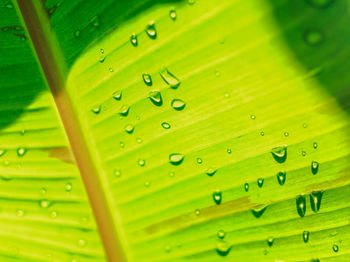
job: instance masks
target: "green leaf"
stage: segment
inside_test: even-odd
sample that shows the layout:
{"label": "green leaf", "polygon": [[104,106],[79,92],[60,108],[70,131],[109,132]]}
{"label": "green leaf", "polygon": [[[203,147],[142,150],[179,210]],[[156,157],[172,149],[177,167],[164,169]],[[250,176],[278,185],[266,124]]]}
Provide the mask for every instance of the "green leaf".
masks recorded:
{"label": "green leaf", "polygon": [[[203,0],[56,1],[48,0],[44,12],[36,1],[19,2],[18,16],[2,0],[4,18],[0,25],[12,28],[0,31],[4,48],[0,51],[2,72],[1,142],[2,208],[0,215],[3,247],[0,253],[6,260],[45,261],[50,259],[60,261],[96,261],[104,259],[102,245],[109,261],[348,261],[350,257],[349,122],[350,88],[349,60],[350,28],[349,1],[315,0],[292,1],[288,0],[229,0],[225,1]],[[27,27],[26,41],[14,31],[22,16]],[[101,243],[78,172],[82,177],[99,230]],[[82,223],[82,217],[89,217],[89,224]],[[50,22],[46,21],[45,12],[50,14]],[[72,150],[76,161],[69,155]]]}

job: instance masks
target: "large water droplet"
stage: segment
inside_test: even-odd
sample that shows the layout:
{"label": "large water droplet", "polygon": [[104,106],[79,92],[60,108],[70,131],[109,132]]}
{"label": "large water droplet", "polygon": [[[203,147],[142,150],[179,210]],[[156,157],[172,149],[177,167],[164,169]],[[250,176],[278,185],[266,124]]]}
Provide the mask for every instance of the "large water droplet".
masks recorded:
{"label": "large water droplet", "polygon": [[219,190],[215,190],[217,191],[213,192],[212,196],[214,201],[217,205],[221,204],[222,198],[222,192]]}
{"label": "large water droplet", "polygon": [[184,109],[186,105],[185,102],[179,99],[174,99],[171,104],[171,105],[175,110],[180,111]]}
{"label": "large water droplet", "polygon": [[176,20],[177,15],[175,9],[171,9],[169,12],[169,15],[172,20]]}
{"label": "large water droplet", "polygon": [[217,171],[218,170],[212,167],[211,167],[207,169],[206,174],[209,176],[213,176]]}
{"label": "large water droplet", "polygon": [[287,147],[285,146],[279,146],[281,147],[276,147],[271,150],[271,153],[274,159],[279,163],[281,163],[285,162],[285,161],[287,157]]}
{"label": "large water droplet", "polygon": [[220,241],[217,245],[216,249],[217,253],[221,256],[227,256],[229,253],[231,249],[231,245],[228,242],[224,241]]}
{"label": "large water droplet", "polygon": [[170,72],[167,68],[164,68],[159,72],[163,80],[173,89],[177,89],[181,83],[179,79]]}
{"label": "large water droplet", "polygon": [[324,35],[322,31],[318,29],[311,29],[304,32],[304,39],[307,45],[308,44],[310,46],[315,46],[321,43],[324,39]]}
{"label": "large water droplet", "polygon": [[152,79],[150,74],[148,74],[144,73],[142,76],[143,80],[146,85],[151,86],[152,84]]}
{"label": "large water droplet", "polygon": [[184,156],[183,154],[177,153],[173,153],[169,155],[169,162],[174,165],[179,165],[183,162]]}
{"label": "large water droplet", "polygon": [[303,240],[306,244],[308,242],[309,238],[309,233],[310,235],[309,231],[304,231],[303,234]]}
{"label": "large water droplet", "polygon": [[96,114],[99,114],[101,110],[101,106],[99,105],[94,105],[91,109],[92,112]]}
{"label": "large water droplet", "polygon": [[286,172],[278,172],[277,176],[277,180],[280,185],[284,185],[286,180]]}
{"label": "large water droplet", "polygon": [[145,31],[148,36],[152,39],[156,39],[157,37],[157,33],[154,21],[151,21],[146,27]]}
{"label": "large water droplet", "polygon": [[297,197],[296,200],[297,213],[298,213],[300,217],[304,217],[305,216],[306,208],[306,200],[305,196],[301,195]]}
{"label": "large water droplet", "polygon": [[134,32],[130,37],[130,41],[133,46],[136,47],[138,45],[138,41],[137,36]]}
{"label": "large water droplet", "polygon": [[143,159],[139,159],[138,162],[139,166],[143,167],[144,165],[145,167],[145,160]]}
{"label": "large water droplet", "polygon": [[274,238],[273,237],[269,237],[269,239],[268,237],[266,241],[268,245],[270,248],[272,246],[274,242]]}
{"label": "large water droplet", "polygon": [[217,236],[219,239],[223,239],[225,236],[225,231],[220,229],[220,230],[217,231]]}
{"label": "large water droplet", "polygon": [[161,106],[163,103],[161,93],[158,91],[151,91],[149,94],[149,98],[153,104],[157,106]]}
{"label": "large water droplet", "polygon": [[266,210],[268,206],[261,206],[263,207],[259,207],[251,210],[251,211],[254,216],[254,217],[259,218],[261,217]]}
{"label": "large water droplet", "polygon": [[247,193],[249,190],[249,184],[247,183],[245,183],[244,188]]}
{"label": "large water droplet", "polygon": [[19,157],[23,157],[26,153],[27,151],[28,150],[22,147],[19,147],[17,150],[17,154]]}
{"label": "large water droplet", "polygon": [[264,180],[263,178],[258,178],[257,181],[258,187],[262,188],[261,187],[263,186]]}
{"label": "large water droplet", "polygon": [[122,96],[122,91],[118,90],[114,92],[113,91],[112,97],[116,100],[118,101],[121,100]]}
{"label": "large water droplet", "polygon": [[129,112],[129,106],[128,105],[124,105],[120,108],[119,113],[119,114],[123,116],[127,116]]}
{"label": "large water droplet", "polygon": [[319,164],[317,161],[312,161],[311,166],[312,175],[313,173],[314,175],[318,172]]}
{"label": "large water droplet", "polygon": [[90,19],[90,24],[94,27],[98,27],[100,25],[100,21],[99,16],[95,16]]}
{"label": "large water droplet", "polygon": [[321,204],[322,197],[323,195],[323,191],[315,191],[310,194],[310,200],[311,208],[314,212],[318,212],[320,208]]}
{"label": "large water droplet", "polygon": [[131,124],[127,124],[125,127],[125,131],[129,134],[133,133],[133,132],[135,128],[135,126]]}
{"label": "large water droplet", "polygon": [[168,123],[166,122],[164,122],[161,124],[164,129],[170,129],[171,127],[172,126]]}

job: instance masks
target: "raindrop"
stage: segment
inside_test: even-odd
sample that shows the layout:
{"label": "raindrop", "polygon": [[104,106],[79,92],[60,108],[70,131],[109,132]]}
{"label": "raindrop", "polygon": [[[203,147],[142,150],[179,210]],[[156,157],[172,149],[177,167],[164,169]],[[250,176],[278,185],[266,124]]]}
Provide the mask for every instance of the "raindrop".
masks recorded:
{"label": "raindrop", "polygon": [[173,89],[177,89],[181,83],[179,79],[175,76],[166,68],[162,68],[159,73],[164,81]]}
{"label": "raindrop", "polygon": [[160,125],[165,129],[170,129],[171,127],[171,125],[169,123],[165,122],[164,122]]}
{"label": "raindrop", "polygon": [[99,16],[95,16],[90,19],[90,24],[94,27],[98,27],[100,25],[100,21]]}
{"label": "raindrop", "polygon": [[23,157],[26,153],[27,151],[28,150],[22,147],[19,147],[17,150],[17,154],[19,157]]}
{"label": "raindrop", "polygon": [[125,130],[128,134],[132,134],[135,128],[134,125],[130,124],[127,124],[124,129],[125,129]]}
{"label": "raindrop", "polygon": [[118,178],[121,177],[121,170],[117,169],[115,170],[114,171],[114,176]]}
{"label": "raindrop", "polygon": [[264,180],[263,178],[258,178],[257,181],[258,186],[261,188],[263,186]]}
{"label": "raindrop", "polygon": [[76,30],[74,33],[74,35],[77,39],[78,37],[79,39],[81,32],[80,30]]}
{"label": "raindrop", "polygon": [[303,240],[306,244],[308,242],[309,238],[309,233],[310,235],[309,231],[303,231]]}
{"label": "raindrop", "polygon": [[200,214],[200,210],[198,209],[197,208],[194,212],[196,216],[199,216]]}
{"label": "raindrop", "polygon": [[286,172],[278,172],[277,176],[277,180],[280,185],[284,185],[286,180]]}
{"label": "raindrop", "polygon": [[312,161],[311,166],[312,175],[313,173],[314,175],[318,172],[319,164],[317,161]]}
{"label": "raindrop", "polygon": [[197,158],[196,160],[198,164],[202,164],[202,162],[203,162],[201,158]]}
{"label": "raindrop", "polygon": [[230,154],[232,153],[232,150],[231,149],[227,149],[227,153]]}
{"label": "raindrop", "polygon": [[322,197],[323,195],[323,191],[315,191],[310,194],[310,200],[311,208],[314,212],[318,212],[320,208],[321,204]]}
{"label": "raindrop", "polygon": [[101,55],[103,56],[100,56],[99,61],[101,63],[103,63],[105,60],[105,56]]}
{"label": "raindrop", "polygon": [[225,231],[220,229],[220,230],[217,231],[217,236],[219,239],[223,239],[225,236]]}
{"label": "raindrop", "polygon": [[217,205],[221,204],[222,198],[222,192],[219,190],[215,190],[217,191],[213,192],[212,196],[214,201]]}
{"label": "raindrop", "polygon": [[224,241],[220,241],[217,245],[216,250],[218,254],[218,255],[223,256],[227,256],[229,253],[231,249],[231,246],[228,242]]}
{"label": "raindrop", "polygon": [[176,176],[175,175],[175,172],[169,172],[169,176],[172,177]]}
{"label": "raindrop", "polygon": [[129,106],[128,105],[124,105],[120,108],[119,113],[121,116],[127,116],[129,112]]}
{"label": "raindrop", "polygon": [[42,208],[47,208],[52,204],[48,201],[50,200],[44,199],[43,199],[39,201],[39,206]]}
{"label": "raindrop", "polygon": [[56,211],[52,211],[50,215],[51,215],[52,218],[56,218],[57,216],[57,212]]}
{"label": "raindrop", "polygon": [[151,91],[149,94],[149,98],[152,103],[157,106],[161,106],[163,103],[161,93],[158,91]]}
{"label": "raindrop", "polygon": [[16,215],[20,217],[24,216],[24,211],[21,209],[17,209],[16,214],[18,214]]}
{"label": "raindrop", "polygon": [[218,170],[212,167],[211,167],[207,169],[206,174],[209,176],[213,176],[217,171]]}
{"label": "raindrop", "polygon": [[313,144],[313,148],[316,149],[318,146],[317,142],[314,142]]}
{"label": "raindrop", "polygon": [[72,189],[72,184],[70,183],[66,183],[64,187],[64,188],[66,192],[70,192]]}
{"label": "raindrop", "polygon": [[133,46],[136,47],[138,45],[138,41],[137,36],[134,32],[130,37],[130,41]]}
{"label": "raindrop", "polygon": [[306,156],[306,153],[303,149],[302,154],[302,156]]}
{"label": "raindrop", "polygon": [[171,105],[175,110],[180,111],[184,109],[186,105],[185,102],[179,99],[174,99],[171,103]]}
{"label": "raindrop", "polygon": [[247,183],[245,183],[244,186],[245,191],[248,192],[249,190],[249,184]]}
{"label": "raindrop", "polygon": [[271,150],[271,153],[274,159],[279,163],[281,163],[285,162],[285,161],[287,157],[287,147],[285,146],[279,146],[281,147],[276,147]]}
{"label": "raindrop", "polygon": [[289,136],[289,133],[288,132],[284,132],[284,136],[287,137]]}
{"label": "raindrop", "polygon": [[156,30],[154,21],[151,21],[146,27],[145,31],[148,36],[152,39],[156,39],[157,37],[157,32]]}
{"label": "raindrop", "polygon": [[145,166],[145,160],[143,159],[139,159],[138,162],[139,166],[143,166],[141,167]]}
{"label": "raindrop", "polygon": [[339,250],[339,249],[338,245],[334,244],[333,246],[333,250],[334,252],[338,252]]}
{"label": "raindrop", "polygon": [[268,237],[266,241],[268,245],[270,248],[272,246],[274,242],[274,238],[273,237],[269,237],[269,239]]}
{"label": "raindrop", "polygon": [[250,117],[253,121],[254,119],[255,121],[256,117],[255,115],[251,115]]}
{"label": "raindrop", "polygon": [[112,96],[114,99],[119,101],[120,99],[121,101],[122,95],[122,91],[118,90],[118,91],[113,92]]}
{"label": "raindrop", "polygon": [[100,105],[96,105],[92,107],[91,110],[93,113],[98,114],[99,114],[101,110],[101,106]]}
{"label": "raindrop", "polygon": [[109,72],[114,72],[113,68],[109,68]]}
{"label": "raindrop", "polygon": [[145,187],[149,187],[150,186],[150,182],[149,181],[145,181],[144,184]]}
{"label": "raindrop", "polygon": [[267,208],[269,206],[261,206],[263,207],[259,207],[251,210],[251,211],[254,216],[254,217],[259,218],[261,217]]}
{"label": "raindrop", "polygon": [[86,242],[84,239],[79,239],[78,241],[78,245],[82,247],[85,246]]}
{"label": "raindrop", "polygon": [[173,153],[169,155],[169,162],[173,165],[180,165],[182,162],[184,158],[184,155],[179,153]]}
{"label": "raindrop", "polygon": [[263,131],[259,133],[261,134],[259,135],[264,136],[264,132]]}
{"label": "raindrop", "polygon": [[6,149],[0,149],[0,157],[4,155],[6,153]]}
{"label": "raindrop", "polygon": [[144,141],[140,138],[136,138],[136,142],[140,144],[141,143]]}
{"label": "raindrop", "polygon": [[101,48],[100,51],[101,54],[104,54],[104,49]]}
{"label": "raindrop", "polygon": [[301,195],[296,198],[296,203],[297,211],[300,217],[304,217],[305,216],[306,208],[306,200],[305,196]]}
{"label": "raindrop", "polygon": [[151,86],[152,84],[152,79],[150,74],[147,74],[146,73],[142,74],[142,76],[143,80],[146,85]]}
{"label": "raindrop", "polygon": [[324,35],[322,31],[318,29],[312,29],[304,32],[304,41],[310,46],[314,46],[320,44],[324,39]]}
{"label": "raindrop", "polygon": [[124,142],[120,141],[120,147],[122,148],[126,147],[125,146]]}
{"label": "raindrop", "polygon": [[176,20],[177,15],[175,9],[171,9],[169,12],[169,15],[172,20]]}

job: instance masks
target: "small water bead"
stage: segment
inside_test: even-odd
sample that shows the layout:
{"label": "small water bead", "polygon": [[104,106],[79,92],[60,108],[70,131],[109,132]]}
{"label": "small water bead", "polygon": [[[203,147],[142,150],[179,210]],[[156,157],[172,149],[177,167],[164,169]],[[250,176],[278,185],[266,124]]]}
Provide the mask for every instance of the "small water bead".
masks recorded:
{"label": "small water bead", "polygon": [[263,186],[264,180],[263,178],[258,178],[257,181],[258,187],[262,188],[261,187]]}
{"label": "small water bead", "polygon": [[334,2],[334,0],[307,0],[308,3],[312,6],[316,8],[320,8],[320,9],[328,7],[328,6]]}
{"label": "small water bead", "polygon": [[112,96],[115,100],[120,101],[122,97],[122,91],[118,90],[118,91],[113,92]]}
{"label": "small water bead", "polygon": [[133,46],[136,47],[137,47],[138,43],[138,39],[136,34],[134,32],[130,37],[130,41]]}
{"label": "small water bead", "polygon": [[72,184],[70,183],[66,183],[64,187],[64,188],[66,192],[70,192],[72,189]]}
{"label": "small water bead", "polygon": [[152,21],[146,26],[145,30],[146,34],[152,39],[156,39],[157,37],[157,33],[154,21]]}
{"label": "small water bead", "polygon": [[304,31],[304,41],[310,46],[314,46],[320,44],[324,39],[324,35],[322,31],[318,29],[313,29],[309,30],[308,29],[305,33]]}
{"label": "small water bead", "polygon": [[115,170],[114,171],[114,176],[118,178],[121,177],[121,173],[122,175],[121,170],[117,169]]}
{"label": "small water bead", "polygon": [[120,108],[119,113],[121,116],[127,116],[129,112],[129,106],[128,105],[124,105]]}
{"label": "small water bead", "polygon": [[0,157],[4,155],[6,153],[6,149],[0,149]]}
{"label": "small water bead", "polygon": [[56,211],[52,211],[50,215],[52,218],[56,218],[57,216],[57,212]]}
{"label": "small water bead", "polygon": [[120,142],[120,147],[123,148],[125,147],[125,143],[121,141]]}
{"label": "small water bead", "polygon": [[43,186],[40,190],[40,194],[42,195],[46,195],[47,193],[47,189],[44,187]]}
{"label": "small water bead", "polygon": [[196,0],[188,0],[188,4],[192,5],[195,4]]}
{"label": "small water bead", "polygon": [[251,115],[250,117],[253,121],[254,119],[255,121],[256,117],[255,115]]}
{"label": "small water bead", "polygon": [[281,186],[285,184],[286,178],[286,172],[278,172],[277,176],[277,180],[278,182]]}
{"label": "small water bead", "polygon": [[25,212],[21,209],[17,209],[16,214],[18,217],[23,217]]}
{"label": "small water bead", "polygon": [[319,146],[318,145],[315,141],[313,144],[313,148],[315,149]]}
{"label": "small water bead", "polygon": [[206,174],[209,176],[213,176],[217,171],[217,169],[215,168],[211,167],[207,169]]}
{"label": "small water bead", "polygon": [[109,68],[109,72],[114,72],[113,68]]}
{"label": "small water bead", "polygon": [[151,91],[149,94],[149,98],[152,103],[157,106],[161,106],[163,103],[161,93],[158,91]]}
{"label": "small water bead", "polygon": [[171,103],[171,105],[175,110],[180,111],[184,109],[186,105],[185,102],[179,99],[174,99]]}
{"label": "small water bead", "polygon": [[78,37],[79,39],[81,32],[80,30],[76,30],[74,33],[74,35],[77,39]]}
{"label": "small water bead", "polygon": [[278,163],[282,163],[286,161],[287,155],[287,147],[285,146],[278,146],[280,147],[276,147],[271,150],[271,153],[273,157]]}
{"label": "small water bead", "polygon": [[104,54],[104,49],[102,47],[100,50],[101,55],[102,54]]}
{"label": "small water bead", "polygon": [[307,128],[309,126],[305,123],[303,123],[302,127],[305,128]]}
{"label": "small water bead", "polygon": [[149,187],[150,186],[150,182],[149,181],[145,181],[144,184],[145,187]]}
{"label": "small water bead", "polygon": [[103,54],[101,57],[100,55],[99,62],[102,63],[105,61],[105,57]]}
{"label": "small water bead", "polygon": [[296,200],[297,213],[298,213],[300,217],[304,217],[305,216],[306,208],[306,200],[305,196],[301,195],[297,197]]}
{"label": "small water bead", "polygon": [[313,173],[314,175],[318,172],[319,164],[317,161],[312,161],[311,166],[312,175]]}
{"label": "small water bead", "polygon": [[165,129],[170,129],[171,127],[171,125],[169,123],[165,122],[164,122],[160,125]]}
{"label": "small water bead", "polygon": [[269,237],[269,239],[268,237],[266,241],[268,245],[270,248],[272,246],[274,242],[274,238],[273,237]]}
{"label": "small water bead", "polygon": [[198,164],[202,164],[202,162],[203,162],[201,158],[197,158],[196,160]]}
{"label": "small water bead", "polygon": [[232,246],[227,242],[225,241],[220,241],[217,245],[216,250],[218,255],[222,256],[226,256],[228,255],[230,251]]}
{"label": "small water bead", "polygon": [[99,114],[101,110],[101,105],[96,105],[92,107],[91,110],[94,114]]}
{"label": "small water bead", "polygon": [[162,68],[159,73],[163,80],[173,89],[177,89],[179,87],[181,83],[179,79],[174,75],[166,68]]}
{"label": "small water bead", "polygon": [[170,245],[166,245],[164,248],[167,253],[170,253],[171,251],[171,246]]}
{"label": "small water bead", "polygon": [[98,27],[100,24],[100,20],[99,16],[95,16],[91,18],[90,21],[90,25],[92,25],[94,27]]}
{"label": "small water bead", "polygon": [[39,201],[39,206],[42,208],[48,208],[51,204],[51,202],[50,201],[46,199],[43,199]]}
{"label": "small water bead", "polygon": [[140,138],[136,138],[136,142],[140,144],[144,141]]}
{"label": "small water bead", "polygon": [[230,154],[232,153],[232,150],[231,149],[227,149],[227,153]]}
{"label": "small water bead", "polygon": [[318,212],[321,206],[321,202],[323,194],[323,191],[315,191],[310,194],[310,202],[311,208],[315,213]]}
{"label": "small water bead", "polygon": [[287,137],[289,136],[289,133],[288,132],[284,132],[284,136]]}
{"label": "small water bead", "polygon": [[128,134],[132,134],[135,128],[135,126],[131,124],[127,124],[124,129],[125,129],[125,130]]}
{"label": "small water bead", "polygon": [[171,9],[169,12],[169,15],[171,19],[175,21],[177,16],[175,9]]}
{"label": "small water bead", "polygon": [[221,204],[222,198],[222,192],[219,190],[215,190],[217,191],[213,192],[212,197],[214,201],[217,205]]}
{"label": "small water bead", "polygon": [[260,132],[260,135],[263,136],[264,136],[264,132]]}
{"label": "small water bead", "polygon": [[179,153],[173,153],[169,155],[169,162],[173,165],[179,165],[183,162],[184,158],[184,155]]}
{"label": "small water bead", "polygon": [[247,183],[245,183],[244,186],[245,191],[248,192],[249,190],[249,184]]}
{"label": "small water bead", "polygon": [[23,157],[26,153],[27,151],[28,150],[22,147],[19,147],[17,150],[17,154],[19,157]]}
{"label": "small water bead", "polygon": [[303,240],[306,244],[308,242],[309,238],[309,233],[310,235],[309,231],[303,231]]}
{"label": "small water bead", "polygon": [[200,214],[200,210],[198,209],[197,208],[194,212],[196,216],[199,216]]}
{"label": "small water bead", "polygon": [[333,250],[334,252],[338,252],[339,250],[339,249],[338,245],[334,244],[333,246]]}
{"label": "small water bead", "polygon": [[306,156],[306,151],[302,151],[302,156]]}
{"label": "small water bead", "polygon": [[85,246],[86,242],[84,239],[79,239],[78,241],[78,245],[81,247]]}
{"label": "small water bead", "polygon": [[175,172],[169,172],[169,176],[172,177],[176,176],[175,175]]}
{"label": "small water bead", "polygon": [[146,85],[151,86],[152,84],[152,79],[150,74],[147,74],[146,73],[142,74],[142,76],[143,80]]}
{"label": "small water bead", "polygon": [[268,206],[263,206],[256,208],[251,210],[251,211],[255,218],[260,218],[266,210]]}
{"label": "small water bead", "polygon": [[225,231],[220,229],[220,230],[217,231],[217,236],[219,239],[223,239],[224,238],[226,233],[225,232]]}
{"label": "small water bead", "polygon": [[139,166],[143,167],[144,165],[145,167],[145,160],[143,159],[139,159],[138,162]]}

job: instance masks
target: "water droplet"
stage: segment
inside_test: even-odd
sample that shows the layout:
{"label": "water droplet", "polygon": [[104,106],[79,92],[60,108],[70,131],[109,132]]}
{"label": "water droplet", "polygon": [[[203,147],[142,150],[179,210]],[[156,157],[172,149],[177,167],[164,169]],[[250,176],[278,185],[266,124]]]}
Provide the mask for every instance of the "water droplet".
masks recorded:
{"label": "water droplet", "polygon": [[162,68],[159,73],[164,81],[173,89],[177,89],[181,83],[179,79],[175,76],[166,68]]}
{"label": "water droplet", "polygon": [[109,72],[114,72],[113,68],[109,68]]}
{"label": "water droplet", "polygon": [[170,129],[171,127],[172,126],[168,123],[166,122],[164,122],[161,124],[164,129]]}
{"label": "water droplet", "polygon": [[115,170],[114,171],[114,176],[118,178],[121,177],[121,170],[117,169]]}
{"label": "water droplet", "polygon": [[0,149],[0,157],[4,155],[6,153],[6,149]]}
{"label": "water droplet", "polygon": [[145,181],[144,184],[145,187],[149,187],[150,186],[150,182],[149,181]]}
{"label": "water droplet", "polygon": [[279,146],[281,147],[276,147],[271,150],[271,153],[274,159],[279,163],[281,163],[285,162],[285,161],[287,157],[287,147],[285,146]]}
{"label": "water droplet", "polygon": [[312,6],[316,8],[320,8],[320,9],[328,7],[328,6],[334,2],[334,0],[307,0],[308,3]]}
{"label": "water droplet", "polygon": [[66,192],[70,192],[72,189],[72,184],[70,183],[66,183],[64,187],[64,188]]}
{"label": "water droplet", "polygon": [[339,250],[339,249],[338,245],[334,244],[333,246],[333,250],[334,252],[338,252]]}
{"label": "water droplet", "polygon": [[179,153],[173,153],[169,155],[169,162],[173,165],[180,165],[182,162],[184,158],[184,155]]}
{"label": "water droplet", "polygon": [[19,147],[17,150],[17,154],[19,157],[23,157],[26,153],[27,151],[28,150],[22,147]]}
{"label": "water droplet", "polygon": [[98,114],[99,114],[101,110],[101,106],[100,105],[96,105],[92,107],[91,110],[93,113]]}
{"label": "water droplet", "polygon": [[306,244],[308,242],[309,238],[309,231],[303,231],[303,240]]}
{"label": "water droplet", "polygon": [[225,231],[220,229],[220,230],[217,231],[217,236],[219,239],[223,239],[225,236]]}
{"label": "water droplet", "polygon": [[99,62],[102,63],[105,61],[105,57],[103,54],[101,57],[100,55]]}
{"label": "water droplet", "polygon": [[251,210],[251,211],[254,216],[254,217],[259,218],[261,217],[266,210],[268,206],[263,206],[256,208]]}
{"label": "water droplet", "polygon": [[100,25],[100,21],[99,16],[95,16],[90,19],[90,24],[94,27],[98,27]]}
{"label": "water droplet", "polygon": [[274,238],[273,237],[269,237],[269,239],[268,237],[266,241],[268,245],[270,248],[272,246],[274,242]]}
{"label": "water droplet", "polygon": [[231,149],[227,149],[227,153],[230,154],[232,153],[232,150]]}
{"label": "water droplet", "polygon": [[280,185],[284,185],[286,180],[286,172],[278,172],[277,176],[277,180]]}
{"label": "water droplet", "polygon": [[169,15],[172,20],[176,20],[177,15],[175,9],[171,9],[169,12]]}
{"label": "water droplet", "polygon": [[11,175],[7,174],[4,174],[0,176],[0,178],[4,181],[8,181],[12,180],[13,177]]}
{"label": "water droplet", "polygon": [[101,48],[100,51],[101,54],[104,54],[104,49]]}
{"label": "water droplet", "polygon": [[196,216],[199,216],[200,214],[200,210],[198,209],[197,208],[194,212]]}
{"label": "water droplet", "polygon": [[78,245],[82,247],[85,246],[86,242],[84,239],[79,239],[78,241]]}
{"label": "water droplet", "polygon": [[145,167],[145,160],[143,159],[139,159],[138,162],[139,165],[143,167],[144,165]]}
{"label": "water droplet", "polygon": [[255,121],[256,117],[255,115],[251,115],[250,117],[253,121],[254,119]]}
{"label": "water droplet", "polygon": [[24,211],[21,209],[17,209],[16,214],[18,215],[16,216],[23,217],[24,215]]}
{"label": "water droplet", "polygon": [[288,132],[284,132],[284,136],[287,137],[289,136],[289,133]]}
{"label": "water droplet", "polygon": [[149,94],[149,98],[153,104],[157,106],[161,106],[163,103],[161,93],[158,91],[151,91]]}
{"label": "water droplet", "polygon": [[247,183],[245,183],[244,186],[245,191],[248,192],[249,190],[249,184]]}
{"label": "water droplet", "polygon": [[318,146],[317,142],[314,142],[313,144],[313,148],[316,149]]}
{"label": "water droplet", "polygon": [[213,192],[212,196],[214,201],[217,205],[221,204],[222,198],[222,192],[219,190],[215,190],[217,191]]}
{"label": "water droplet", "polygon": [[300,217],[304,217],[305,216],[306,208],[306,200],[305,196],[301,195],[296,198],[296,203],[297,211]]}
{"label": "water droplet", "polygon": [[129,106],[128,105],[124,105],[120,108],[119,113],[121,116],[127,116],[129,112]]}
{"label": "water droplet", "polygon": [[125,129],[125,130],[128,134],[132,134],[135,128],[134,125],[130,124],[127,124],[124,129]]}
{"label": "water droplet", "polygon": [[307,128],[308,125],[305,123],[304,122],[302,126],[304,127],[302,128]]}
{"label": "water droplet", "polygon": [[119,101],[120,99],[121,101],[122,95],[122,91],[118,90],[118,91],[113,92],[112,96],[114,99]]}
{"label": "water droplet", "polygon": [[156,39],[157,37],[157,32],[156,30],[154,21],[151,21],[146,27],[145,31],[148,36],[152,39]]}
{"label": "water droplet", "polygon": [[202,162],[203,162],[201,158],[197,158],[196,160],[198,164],[202,164]]}
{"label": "water droplet", "polygon": [[125,146],[124,142],[120,141],[120,147],[122,148],[126,147]]}
{"label": "water droplet", "polygon": [[144,73],[142,76],[143,80],[146,85],[151,86],[152,84],[152,79],[150,74],[148,74]]}
{"label": "water droplet", "polygon": [[140,138],[136,138],[136,142],[140,144],[141,143],[144,141]]}
{"label": "water droplet", "polygon": [[175,110],[180,111],[184,109],[186,105],[185,102],[179,99],[174,99],[171,104],[171,105]]}
{"label": "water droplet", "polygon": [[188,0],[188,4],[192,5],[195,4],[196,0]]}
{"label": "water droplet", "polygon": [[213,176],[217,171],[218,170],[212,167],[211,167],[207,169],[206,174],[209,176]]}
{"label": "water droplet", "polygon": [[263,186],[264,180],[263,178],[258,178],[257,181],[258,186],[261,188]]}
{"label": "water droplet", "polygon": [[264,132],[260,132],[260,135],[263,136],[264,136]]}
{"label": "water droplet", "polygon": [[320,44],[324,39],[324,35],[322,31],[318,29],[310,29],[312,30],[307,30],[304,34],[304,41],[310,46],[314,46]]}
{"label": "water droplet", "polygon": [[175,175],[175,172],[169,172],[169,176],[172,177],[176,176]]}
{"label": "water droplet", "polygon": [[167,253],[170,253],[171,251],[171,246],[170,245],[166,245],[164,248]]}
{"label": "water droplet", "polygon": [[52,211],[50,215],[52,218],[56,218],[57,216],[57,212],[56,211]]}
{"label": "water droplet", "polygon": [[306,156],[306,152],[304,151],[302,151],[302,156]]}
{"label": "water droplet", "polygon": [[48,190],[44,187],[40,189],[41,196],[42,195],[46,195],[47,191]]}
{"label": "water droplet", "polygon": [[231,246],[228,242],[224,241],[220,241],[217,245],[216,250],[218,254],[218,255],[223,256],[227,256],[229,253],[231,249]]}
{"label": "water droplet", "polygon": [[43,199],[39,201],[39,206],[42,208],[47,208],[52,204],[48,201],[50,200],[44,199]]}
{"label": "water droplet", "polygon": [[312,175],[313,173],[314,175],[318,172],[319,164],[317,161],[312,161],[311,166]]}
{"label": "water droplet", "polygon": [[323,195],[323,191],[315,191],[310,194],[310,200],[311,208],[314,212],[318,212],[320,208],[321,204],[322,197]]}
{"label": "water droplet", "polygon": [[138,39],[136,34],[134,33],[130,36],[130,41],[131,43],[135,48],[138,44]]}
{"label": "water droplet", "polygon": [[74,35],[77,39],[78,37],[79,39],[81,32],[80,30],[76,30],[74,33]]}

